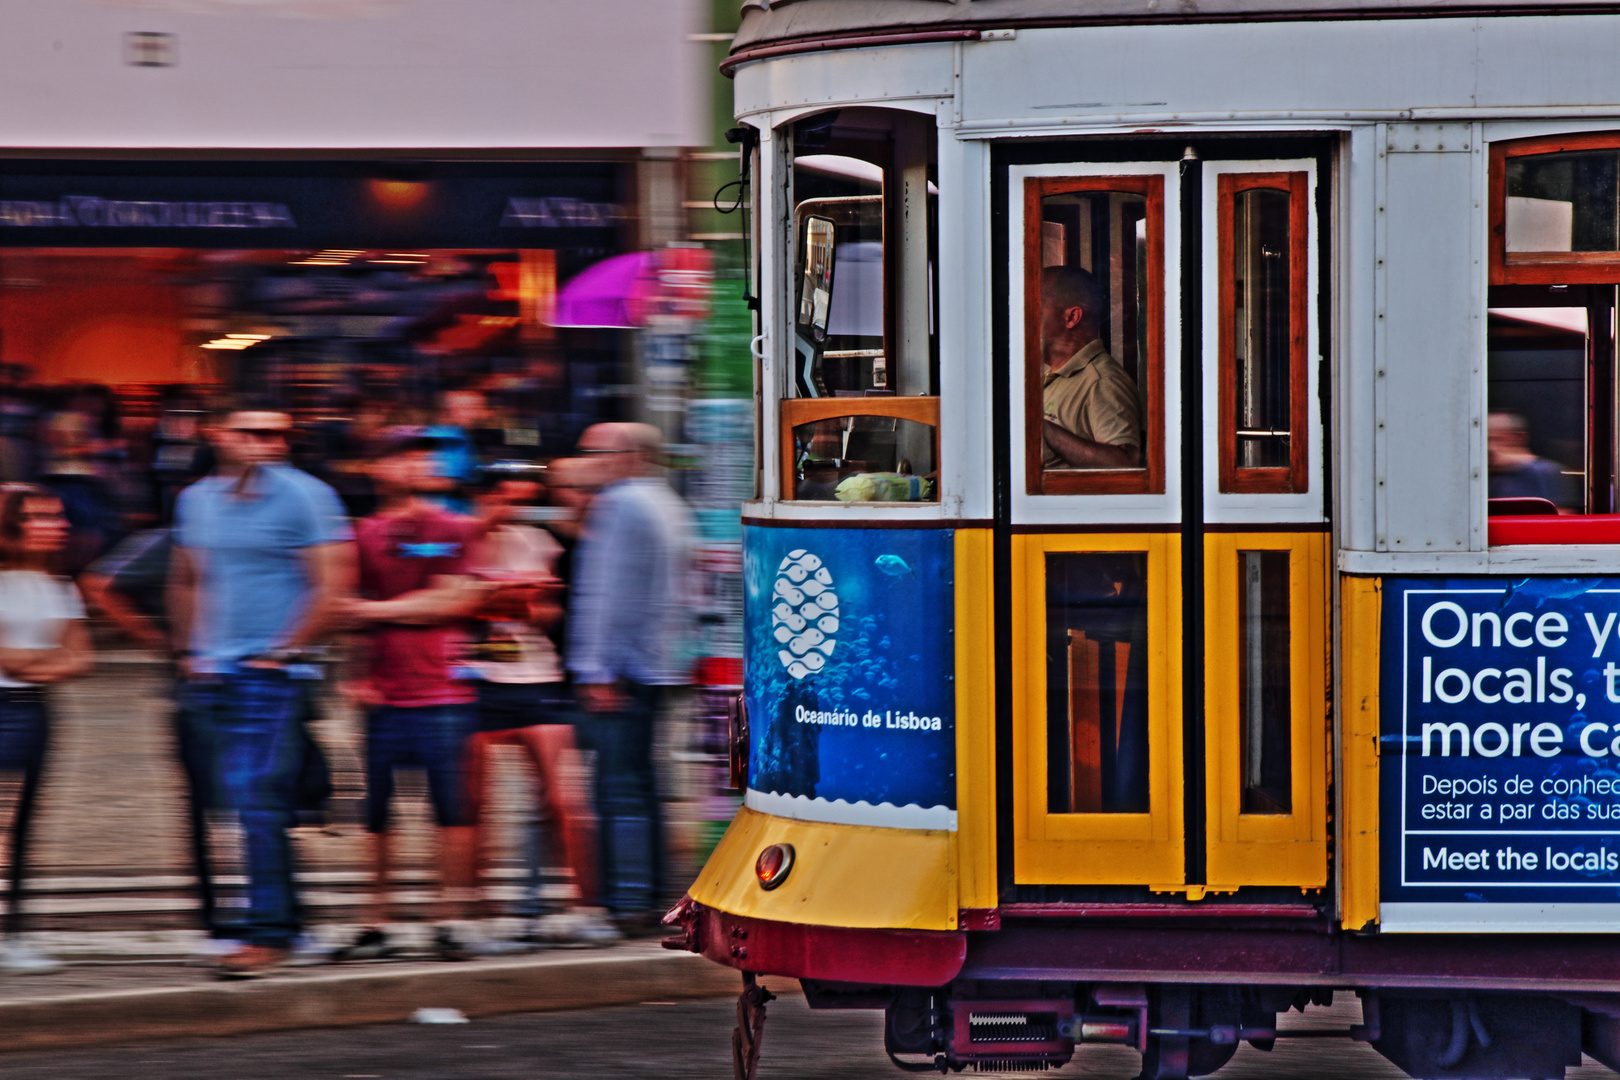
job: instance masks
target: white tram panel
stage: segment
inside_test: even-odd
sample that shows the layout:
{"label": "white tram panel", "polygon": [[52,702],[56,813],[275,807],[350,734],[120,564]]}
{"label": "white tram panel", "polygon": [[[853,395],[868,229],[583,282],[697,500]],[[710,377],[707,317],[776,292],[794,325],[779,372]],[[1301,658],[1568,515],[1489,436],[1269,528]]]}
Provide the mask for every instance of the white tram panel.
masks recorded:
{"label": "white tram panel", "polygon": [[[956,67],[951,126],[941,131],[941,218],[953,200],[970,213],[956,233],[941,232],[940,267],[966,304],[941,303],[942,359],[988,353],[989,221],[971,212],[988,191],[988,156],[947,153],[952,140],[987,148],[996,139],[1033,135],[1163,133],[1247,132],[1256,135],[1343,131],[1335,182],[1332,271],[1313,287],[1331,289],[1332,326],[1319,326],[1335,382],[1335,507],[1340,569],[1361,573],[1484,572],[1620,572],[1620,549],[1580,546],[1487,549],[1485,524],[1485,415],[1486,149],[1491,139],[1620,127],[1620,105],[1572,105],[1568,102],[1620,102],[1620,17],[1591,15],[1019,29],[1013,40],[868,48],[744,62],[736,72],[740,111],[756,113],[793,102],[796,112],[849,102],[856,92],[873,105],[941,86],[947,54]],[[1177,387],[1176,214],[1166,207],[1166,262],[1166,519],[1175,503],[1177,418],[1169,408]],[[1013,481],[1015,522],[1073,517],[1054,505],[1065,497],[1025,496],[1022,476]],[[1086,521],[1124,521],[1104,497],[1075,497],[1086,504]],[[1009,296],[1011,363],[1022,354],[1020,296]],[[1012,177],[1008,224],[1022,222]],[[942,417],[942,457],[957,435]],[[1022,292],[1016,264],[1007,274],[1012,291]],[[951,337],[967,352],[944,351]]]}

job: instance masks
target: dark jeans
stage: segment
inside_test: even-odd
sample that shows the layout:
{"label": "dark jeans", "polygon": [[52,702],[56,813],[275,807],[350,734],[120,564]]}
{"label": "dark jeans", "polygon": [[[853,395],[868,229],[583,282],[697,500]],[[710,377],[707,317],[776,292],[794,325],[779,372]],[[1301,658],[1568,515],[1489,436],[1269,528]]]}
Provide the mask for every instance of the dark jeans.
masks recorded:
{"label": "dark jeans", "polygon": [[437,824],[441,827],[464,827],[474,823],[466,788],[469,741],[478,728],[474,706],[467,703],[413,707],[377,706],[369,710],[366,723],[367,829],[374,834],[387,831],[395,768],[421,768],[426,774]]}
{"label": "dark jeans", "polygon": [[177,753],[187,786],[191,852],[196,879],[201,919],[206,930],[217,936],[223,931],[213,878],[208,840],[208,813],[220,807],[215,788],[214,732],[208,715],[197,711],[185,682],[176,686],[176,707],[173,719]]}
{"label": "dark jeans", "polygon": [[242,828],[248,883],[248,905],[234,936],[257,945],[287,947],[301,926],[295,889],[293,858],[288,829],[293,825],[299,772],[303,756],[303,717],[305,688],[280,672],[245,669],[235,673],[189,682],[183,700],[213,733],[217,792],[223,805],[237,814]]}
{"label": "dark jeans", "polygon": [[665,890],[665,852],[653,746],[656,717],[662,697],[662,687],[631,683],[626,685],[627,707],[618,713],[580,715],[578,735],[582,746],[596,751],[595,804],[599,830],[604,903],[616,915],[636,915],[654,912]]}
{"label": "dark jeans", "polygon": [[15,690],[0,689],[0,772],[21,772],[22,780],[11,830],[11,862],[5,933],[17,935],[23,926],[22,889],[34,811],[47,750],[50,722],[42,691],[29,689]]}

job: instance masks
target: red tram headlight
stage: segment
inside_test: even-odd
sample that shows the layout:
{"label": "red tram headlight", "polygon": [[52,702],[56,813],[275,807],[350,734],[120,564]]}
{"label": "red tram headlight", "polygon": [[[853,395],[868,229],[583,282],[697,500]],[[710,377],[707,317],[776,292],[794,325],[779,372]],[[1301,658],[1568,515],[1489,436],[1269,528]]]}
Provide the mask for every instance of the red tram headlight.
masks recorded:
{"label": "red tram headlight", "polygon": [[792,844],[778,843],[767,846],[762,850],[756,862],[756,874],[762,887],[767,890],[775,889],[786,880],[794,864],[795,852]]}

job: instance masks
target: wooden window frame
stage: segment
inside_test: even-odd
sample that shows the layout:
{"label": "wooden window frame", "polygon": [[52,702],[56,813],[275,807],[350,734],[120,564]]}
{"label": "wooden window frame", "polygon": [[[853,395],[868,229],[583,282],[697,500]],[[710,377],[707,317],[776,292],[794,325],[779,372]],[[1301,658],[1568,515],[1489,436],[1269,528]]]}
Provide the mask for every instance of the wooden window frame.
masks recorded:
{"label": "wooden window frame", "polygon": [[[1026,491],[1030,495],[1121,494],[1162,494],[1164,490],[1164,206],[1164,176],[1156,174],[1125,174],[1105,176],[1029,177],[1024,180],[1024,283]],[[1146,373],[1147,401],[1142,448],[1145,464],[1131,469],[1043,469],[1043,436],[1038,419],[1044,416],[1040,320],[1041,208],[1044,197],[1081,192],[1118,192],[1142,196],[1146,202],[1147,242],[1146,290],[1147,294],[1146,356],[1139,358],[1139,373]]]}
{"label": "wooden window frame", "polygon": [[[785,398],[780,401],[780,490],[783,501],[814,502],[795,498],[793,447],[793,432],[796,427],[819,421],[856,416],[886,417],[926,424],[933,431],[936,474],[940,475],[941,440],[939,434],[940,400],[937,396],[895,396],[866,398]],[[936,497],[925,501],[910,503],[869,503],[864,505],[914,506],[939,504],[936,481]]]}
{"label": "wooden window frame", "polygon": [[[1309,489],[1309,245],[1309,175],[1305,170],[1267,173],[1222,173],[1217,176],[1217,211],[1219,359],[1218,478],[1221,493],[1301,493]],[[1278,190],[1290,195],[1290,333],[1289,338],[1290,424],[1289,465],[1285,467],[1239,467],[1237,449],[1235,273],[1235,196],[1250,190]]]}
{"label": "wooden window frame", "polygon": [[1507,252],[1505,246],[1505,172],[1508,159],[1555,153],[1610,149],[1620,150],[1620,132],[1557,135],[1491,143],[1489,154],[1489,284],[1494,285],[1521,284],[1610,284],[1620,281],[1620,252]]}

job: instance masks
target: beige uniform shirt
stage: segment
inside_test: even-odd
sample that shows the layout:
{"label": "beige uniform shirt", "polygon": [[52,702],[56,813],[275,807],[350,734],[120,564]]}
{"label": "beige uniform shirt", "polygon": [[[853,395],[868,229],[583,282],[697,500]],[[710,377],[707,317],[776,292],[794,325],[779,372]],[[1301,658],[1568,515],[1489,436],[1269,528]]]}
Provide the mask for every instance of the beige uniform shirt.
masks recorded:
{"label": "beige uniform shirt", "polygon": [[[1090,342],[1056,370],[1048,369],[1043,375],[1044,416],[1082,439],[1115,446],[1141,448],[1140,405],[1136,386],[1099,338]],[[1072,467],[1043,442],[1043,467],[1048,469]]]}

